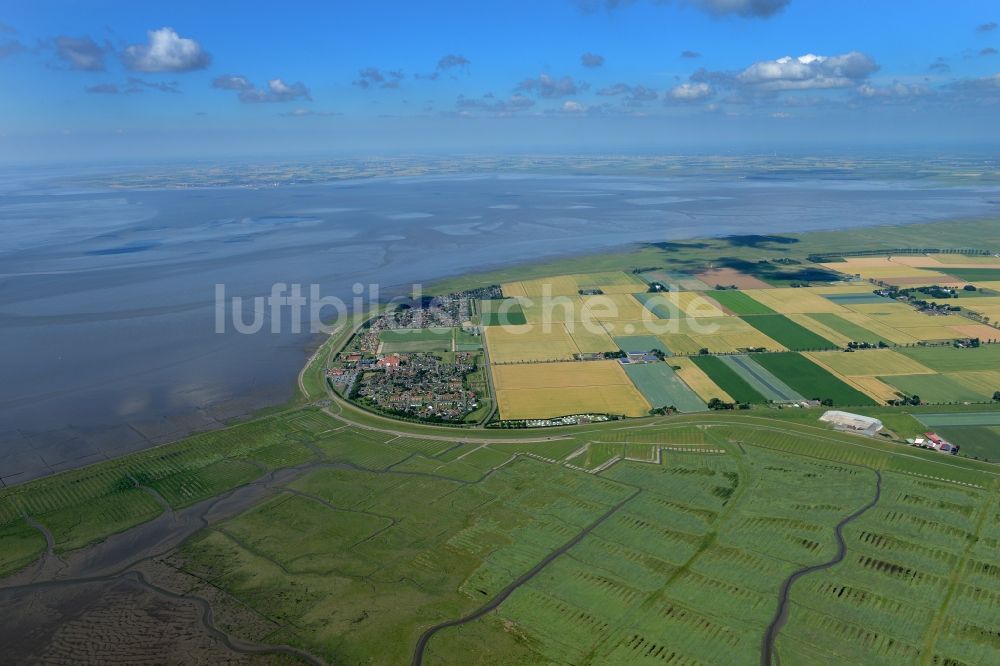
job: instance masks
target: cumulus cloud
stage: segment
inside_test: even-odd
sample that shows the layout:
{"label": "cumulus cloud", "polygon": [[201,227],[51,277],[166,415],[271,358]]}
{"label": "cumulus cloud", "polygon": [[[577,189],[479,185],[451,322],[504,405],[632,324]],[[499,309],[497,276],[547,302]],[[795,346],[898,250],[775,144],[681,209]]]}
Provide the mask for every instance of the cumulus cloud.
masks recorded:
{"label": "cumulus cloud", "polygon": [[701,53],[695,51],[689,50],[685,50],[680,53],[680,57],[684,59],[695,59],[700,57]]}
{"label": "cumulus cloud", "polygon": [[456,54],[448,54],[439,59],[437,66],[437,70],[441,71],[459,67],[465,67],[472,63],[464,56]]}
{"label": "cumulus cloud", "polygon": [[943,73],[948,72],[952,69],[944,57],[937,57],[928,67],[928,71],[934,72],[938,72]]}
{"label": "cumulus cloud", "polygon": [[165,82],[152,82],[143,80],[136,77],[128,77],[124,93],[139,93],[148,90],[153,90],[166,93],[172,93],[179,94],[180,92],[177,81]]}
{"label": "cumulus cloud", "polygon": [[668,94],[669,98],[676,101],[689,102],[703,100],[713,95],[715,90],[707,83],[702,82],[694,83],[683,83],[671,89]]}
{"label": "cumulus cloud", "polygon": [[[726,16],[731,15],[754,18],[768,18],[783,11],[791,0],[684,0],[683,4],[689,4],[717,16]],[[660,0],[661,5],[664,0]]]}
{"label": "cumulus cloud", "polygon": [[991,21],[979,25],[976,30],[981,33],[986,33],[995,31],[998,27],[998,23],[995,21]]}
{"label": "cumulus cloud", "polygon": [[57,57],[67,65],[70,69],[84,71],[105,71],[105,56],[110,48],[97,44],[93,39],[86,37],[56,36],[52,41],[52,46]]}
{"label": "cumulus cloud", "polygon": [[340,113],[332,111],[320,111],[307,109],[299,107],[289,112],[282,113],[280,115],[288,117],[328,117],[341,115]]}
{"label": "cumulus cloud", "polygon": [[592,69],[600,67],[604,64],[605,60],[603,55],[588,52],[581,54],[580,59],[581,63],[584,67]]}
{"label": "cumulus cloud", "polygon": [[472,98],[461,96],[456,100],[456,107],[461,111],[480,110],[503,115],[507,115],[532,108],[536,102],[525,95],[515,94],[506,99],[496,98],[492,93],[488,93],[480,98]]}
{"label": "cumulus cloud", "polygon": [[216,89],[237,91],[239,100],[244,103],[266,103],[294,101],[299,99],[311,100],[310,92],[302,82],[288,83],[280,78],[270,79],[264,88],[257,88],[246,76],[234,74],[227,74],[216,77],[211,83],[211,87]]}
{"label": "cumulus cloud", "polygon": [[880,68],[871,57],[857,50],[840,55],[834,56],[823,56],[812,54],[795,57],[786,56],[775,60],[760,61],[751,65],[736,75],[735,80],[738,84],[764,91],[771,91],[845,88],[855,86]]}
{"label": "cumulus cloud", "polygon": [[519,83],[515,90],[523,93],[536,94],[544,98],[557,98],[575,95],[580,91],[586,89],[586,84],[576,82],[569,75],[557,79],[543,73],[537,78],[528,78]]}
{"label": "cumulus cloud", "polygon": [[268,81],[266,87],[262,88],[253,87],[240,90],[238,97],[242,103],[266,103],[287,102],[301,99],[306,100],[311,100],[310,92],[302,82],[286,83],[283,79],[277,78]]}
{"label": "cumulus cloud", "polygon": [[363,89],[368,89],[372,87],[377,87],[385,89],[394,89],[399,87],[400,83],[405,76],[402,71],[396,70],[383,71],[375,67],[369,67],[359,70],[359,77],[352,84]]}
{"label": "cumulus cloud", "polygon": [[586,111],[586,107],[578,101],[572,100],[567,100],[562,104],[561,110],[563,113],[578,114]]}
{"label": "cumulus cloud", "polygon": [[216,89],[235,90],[249,90],[255,87],[246,77],[239,75],[222,75],[213,79],[211,86]]}
{"label": "cumulus cloud", "polygon": [[180,37],[175,30],[169,27],[148,31],[148,43],[127,46],[121,54],[122,63],[131,71],[150,72],[185,72],[207,68],[211,61],[210,56],[196,40]]}
{"label": "cumulus cloud", "polygon": [[623,83],[618,83],[611,86],[599,89],[596,93],[600,96],[609,97],[614,97],[621,96],[623,100],[624,105],[630,107],[640,107],[646,102],[657,100],[659,96],[658,92],[650,88],[640,85],[630,85]]}
{"label": "cumulus cloud", "polygon": [[25,46],[20,42],[16,40],[8,40],[0,44],[0,58],[12,56],[27,50]]}
{"label": "cumulus cloud", "polygon": [[907,84],[900,82],[894,82],[890,85],[882,86],[877,86],[865,83],[859,86],[856,90],[859,97],[868,99],[885,100],[897,100],[929,95],[931,92],[927,86],[916,84]]}
{"label": "cumulus cloud", "polygon": [[[717,17],[735,16],[750,18],[768,18],[781,12],[790,4],[790,0],[652,0],[653,4],[662,5],[675,3],[694,7]],[[634,0],[574,0],[574,3],[582,13],[591,14],[601,10],[611,11],[617,8],[633,4]]]}
{"label": "cumulus cloud", "polygon": [[118,94],[120,91],[118,85],[111,83],[104,83],[90,86],[84,89],[86,92],[92,94]]}

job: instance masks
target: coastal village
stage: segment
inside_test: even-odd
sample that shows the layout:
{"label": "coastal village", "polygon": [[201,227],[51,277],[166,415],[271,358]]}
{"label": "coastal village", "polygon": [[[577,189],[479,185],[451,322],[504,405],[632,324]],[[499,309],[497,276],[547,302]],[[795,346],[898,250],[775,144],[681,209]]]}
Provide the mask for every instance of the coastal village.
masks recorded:
{"label": "coastal village", "polygon": [[473,301],[495,295],[489,288],[404,302],[367,322],[359,331],[326,371],[329,382],[341,394],[368,408],[394,416],[436,422],[462,422],[490,402],[482,358],[481,333],[479,327],[472,324]]}

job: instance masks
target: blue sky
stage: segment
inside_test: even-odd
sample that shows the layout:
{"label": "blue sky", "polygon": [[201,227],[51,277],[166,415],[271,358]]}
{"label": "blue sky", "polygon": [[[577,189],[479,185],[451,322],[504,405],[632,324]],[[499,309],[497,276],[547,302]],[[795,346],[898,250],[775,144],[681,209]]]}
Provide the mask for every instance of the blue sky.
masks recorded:
{"label": "blue sky", "polygon": [[109,2],[32,1],[0,8],[0,159],[208,157],[230,154],[425,151],[548,151],[780,149],[815,146],[965,146],[997,143],[1000,105],[1000,6],[995,1],[805,0],[564,0],[448,2]]}

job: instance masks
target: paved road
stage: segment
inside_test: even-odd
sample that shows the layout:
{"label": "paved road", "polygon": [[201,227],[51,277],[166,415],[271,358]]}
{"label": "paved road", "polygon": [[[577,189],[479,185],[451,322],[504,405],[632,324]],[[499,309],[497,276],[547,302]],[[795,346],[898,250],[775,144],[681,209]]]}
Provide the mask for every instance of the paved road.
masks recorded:
{"label": "paved road", "polygon": [[835,535],[838,545],[838,552],[832,559],[827,562],[802,568],[792,573],[785,581],[780,589],[778,607],[775,615],[764,636],[761,652],[761,666],[771,666],[774,662],[774,644],[779,633],[788,619],[789,609],[789,595],[791,587],[798,579],[815,572],[827,569],[841,562],[846,556],[847,547],[842,533],[844,527],[876,505],[880,497],[882,477],[878,471],[873,469],[876,476],[876,485],[874,498],[867,504],[843,519],[835,527]]}

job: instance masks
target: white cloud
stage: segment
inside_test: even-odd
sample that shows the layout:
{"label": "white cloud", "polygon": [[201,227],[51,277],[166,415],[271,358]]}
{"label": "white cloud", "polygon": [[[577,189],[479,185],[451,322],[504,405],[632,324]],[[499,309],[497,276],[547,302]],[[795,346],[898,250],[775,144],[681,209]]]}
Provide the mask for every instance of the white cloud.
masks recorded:
{"label": "white cloud", "polygon": [[181,37],[170,26],[148,32],[148,43],[127,46],[120,57],[127,68],[133,71],[150,72],[182,72],[203,69],[209,65],[211,58],[195,40]]}
{"label": "white cloud", "polygon": [[683,83],[673,88],[669,93],[669,97],[678,101],[696,101],[704,99],[715,93],[710,85],[701,81],[700,83]]}
{"label": "white cloud", "polygon": [[285,102],[300,99],[310,100],[311,98],[308,88],[300,82],[288,83],[279,78],[268,80],[266,88],[253,88],[241,90],[239,96],[240,101],[246,103],[260,103]]}
{"label": "white cloud", "polygon": [[543,73],[536,79],[524,79],[517,87],[518,92],[535,93],[544,98],[556,98],[574,95],[588,86],[584,84],[575,82],[569,75],[556,79]]}
{"label": "white cloud", "polygon": [[775,60],[759,61],[749,66],[735,77],[736,82],[761,90],[770,91],[844,88],[856,85],[878,69],[878,65],[866,54],[856,51],[836,56],[825,56],[808,54],[797,57],[786,56]]}
{"label": "white cloud", "polygon": [[890,85],[882,86],[877,86],[865,83],[859,86],[856,91],[860,97],[872,99],[882,99],[905,98],[928,95],[931,91],[927,86],[916,84],[907,84],[899,82],[894,82]]}
{"label": "white cloud", "polygon": [[240,75],[221,75],[212,80],[212,88],[232,90],[246,90],[253,89],[254,85],[245,77]]}
{"label": "white cloud", "polygon": [[582,113],[587,109],[584,105],[574,100],[568,100],[563,103],[561,110],[565,113]]}
{"label": "white cloud", "polygon": [[58,58],[65,62],[70,69],[85,71],[103,71],[105,67],[104,57],[108,49],[99,45],[89,37],[76,38],[68,36],[58,36],[51,42]]}

